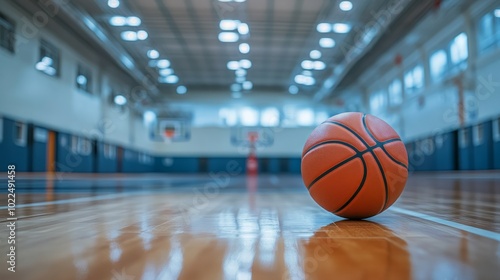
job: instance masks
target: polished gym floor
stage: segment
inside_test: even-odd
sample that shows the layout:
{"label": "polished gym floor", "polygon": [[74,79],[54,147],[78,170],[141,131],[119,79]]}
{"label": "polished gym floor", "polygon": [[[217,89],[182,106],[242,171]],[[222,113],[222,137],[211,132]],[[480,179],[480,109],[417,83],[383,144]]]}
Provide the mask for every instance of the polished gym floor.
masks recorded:
{"label": "polished gym floor", "polygon": [[[45,175],[19,175],[17,189],[17,271],[14,275],[4,269],[0,270],[0,279],[91,279],[308,279],[500,279],[500,172],[480,173],[433,173],[411,175],[404,193],[394,206],[378,216],[362,221],[343,220],[321,209],[310,197],[299,176],[230,177],[147,175],[65,175],[49,177]],[[4,225],[7,217],[6,200],[1,200],[0,213]],[[8,227],[1,226],[0,236],[8,236]],[[1,263],[6,264],[6,255],[2,254]],[[2,252],[6,244],[1,240]]]}

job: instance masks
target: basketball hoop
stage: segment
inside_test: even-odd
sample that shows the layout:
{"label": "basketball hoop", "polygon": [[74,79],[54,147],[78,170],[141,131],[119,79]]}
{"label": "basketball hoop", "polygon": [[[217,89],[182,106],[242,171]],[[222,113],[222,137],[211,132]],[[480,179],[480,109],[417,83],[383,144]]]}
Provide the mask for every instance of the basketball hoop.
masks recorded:
{"label": "basketball hoop", "polygon": [[174,137],[175,133],[175,129],[170,129],[168,128],[164,130],[164,135],[166,138],[166,139],[170,141]]}

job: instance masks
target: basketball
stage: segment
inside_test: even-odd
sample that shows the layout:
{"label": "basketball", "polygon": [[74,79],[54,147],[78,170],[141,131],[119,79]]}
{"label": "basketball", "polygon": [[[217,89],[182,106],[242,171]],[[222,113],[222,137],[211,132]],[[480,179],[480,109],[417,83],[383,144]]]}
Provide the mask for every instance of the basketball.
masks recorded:
{"label": "basketball", "polygon": [[333,116],[314,129],[305,144],[302,153],[301,169],[303,182],[308,189],[311,196],[322,208],[334,214],[345,218],[356,219],[364,219],[381,213],[393,204],[401,194],[405,186],[408,175],[408,157],[404,144],[394,129],[384,121],[372,115],[365,115],[361,113],[350,112]]}

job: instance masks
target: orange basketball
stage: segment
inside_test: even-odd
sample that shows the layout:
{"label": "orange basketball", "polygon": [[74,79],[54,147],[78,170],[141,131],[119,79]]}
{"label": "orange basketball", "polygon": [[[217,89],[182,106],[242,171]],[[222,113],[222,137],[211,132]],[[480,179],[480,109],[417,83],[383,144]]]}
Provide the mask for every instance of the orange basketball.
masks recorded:
{"label": "orange basketball", "polygon": [[303,149],[301,168],[303,181],[313,199],[322,207],[333,214],[346,218],[357,219],[367,218],[378,214],[390,207],[397,199],[403,191],[408,175],[408,158],[404,144],[393,128],[385,122],[375,116],[358,113],[343,113],[332,117],[317,127],[308,138]]}

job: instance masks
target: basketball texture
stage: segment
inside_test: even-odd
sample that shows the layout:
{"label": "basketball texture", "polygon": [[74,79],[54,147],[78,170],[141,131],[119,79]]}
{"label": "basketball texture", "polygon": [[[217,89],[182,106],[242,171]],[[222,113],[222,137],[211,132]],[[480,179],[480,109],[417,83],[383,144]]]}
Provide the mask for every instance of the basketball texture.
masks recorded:
{"label": "basketball texture", "polygon": [[392,205],[403,191],[408,175],[408,159],[405,147],[399,136],[392,127],[377,117],[352,112],[344,113],[332,117],[317,127],[311,134],[306,142],[303,150],[301,168],[303,181],[313,199],[322,207],[333,214],[350,219],[362,219],[377,215]]}

